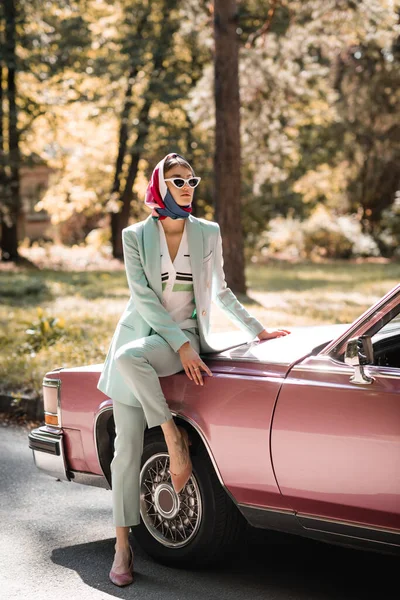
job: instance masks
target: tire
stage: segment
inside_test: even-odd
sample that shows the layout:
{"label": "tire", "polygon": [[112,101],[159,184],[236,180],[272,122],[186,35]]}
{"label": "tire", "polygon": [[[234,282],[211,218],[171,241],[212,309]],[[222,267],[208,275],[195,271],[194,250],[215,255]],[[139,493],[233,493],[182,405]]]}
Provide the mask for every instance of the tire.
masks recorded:
{"label": "tire", "polygon": [[235,546],[246,528],[246,521],[219,482],[207,452],[195,431],[188,430],[192,443],[190,450],[193,467],[192,476],[184,490],[177,496],[173,490],[168,471],[169,462],[166,444],[161,429],[152,428],[146,431],[141,466],[141,523],[133,529],[134,536],[145,552],[158,562],[169,566],[198,568],[217,563],[227,558],[236,550]]}

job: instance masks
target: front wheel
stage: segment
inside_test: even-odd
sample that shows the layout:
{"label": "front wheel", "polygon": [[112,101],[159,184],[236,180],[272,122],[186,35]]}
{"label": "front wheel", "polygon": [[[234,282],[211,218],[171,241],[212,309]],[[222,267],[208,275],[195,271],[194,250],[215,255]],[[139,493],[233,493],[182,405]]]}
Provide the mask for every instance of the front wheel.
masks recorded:
{"label": "front wheel", "polygon": [[219,482],[207,453],[200,439],[189,431],[192,440],[191,453],[193,472],[191,477],[183,490],[178,494],[174,492],[169,472],[169,458],[162,430],[155,429],[146,431],[140,479],[141,489],[141,522],[134,530],[134,535],[143,549],[158,562],[173,566],[201,567],[226,557],[230,551],[234,551],[234,543],[240,536],[245,526],[245,520]]}

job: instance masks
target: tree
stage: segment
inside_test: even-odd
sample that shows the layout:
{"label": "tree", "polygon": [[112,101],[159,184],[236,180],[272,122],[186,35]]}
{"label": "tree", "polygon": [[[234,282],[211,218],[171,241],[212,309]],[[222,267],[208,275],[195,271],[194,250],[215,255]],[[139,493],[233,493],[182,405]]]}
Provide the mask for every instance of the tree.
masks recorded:
{"label": "tree", "polygon": [[238,12],[236,0],[214,0],[214,33],[215,41],[214,74],[215,110],[215,152],[214,156],[215,172],[215,217],[220,224],[223,235],[225,271],[231,287],[237,292],[245,293],[243,237],[241,214],[241,155],[240,132],[239,60],[238,27]]}
{"label": "tree", "polygon": [[175,150],[191,159],[207,155],[198,137],[188,109],[188,95],[202,74],[204,62],[209,59],[209,51],[200,45],[198,40],[201,30],[202,14],[194,2],[185,5],[177,0],[157,0],[153,2],[138,0],[121,0],[117,2],[96,0],[90,3],[85,16],[92,35],[91,47],[85,55],[88,67],[81,88],[81,96],[74,107],[66,107],[60,103],[52,113],[52,119],[42,119],[35,133],[38,154],[45,153],[47,148],[54,149],[54,154],[50,159],[51,164],[58,172],[57,182],[53,183],[37,207],[50,212],[54,225],[64,223],[63,230],[68,229],[68,220],[73,228],[74,213],[80,213],[80,221],[91,224],[96,217],[100,226],[110,222],[113,257],[122,258],[121,229],[127,225],[129,219],[141,219],[148,215],[143,202],[145,185],[153,167],[165,153]]}
{"label": "tree", "polygon": [[[180,112],[179,125],[184,127],[189,118],[184,106],[187,94],[197,81],[201,73],[204,54],[197,44],[198,33],[194,27],[192,31],[185,31],[186,9],[179,0],[158,0],[154,2],[147,0],[123,0],[117,4],[120,16],[116,33],[112,41],[118,51],[115,59],[106,60],[111,81],[116,85],[124,87],[122,103],[113,108],[119,111],[118,141],[110,199],[108,204],[111,220],[111,237],[113,256],[121,259],[123,255],[121,230],[126,227],[131,216],[141,216],[134,204],[134,186],[139,170],[140,161],[148,155],[148,140],[155,128],[159,131],[157,143],[162,148],[164,137],[172,143],[170,135],[176,127],[176,114]],[[183,133],[189,137],[178,143],[185,148],[190,142],[189,125]]]}
{"label": "tree", "polygon": [[[2,21],[2,39],[0,44],[3,49],[0,58],[0,167],[0,193],[2,198],[1,209],[1,248],[2,254],[1,259],[5,261],[13,261],[18,259],[17,222],[21,208],[20,185],[20,161],[18,119],[16,77],[17,64],[16,51],[16,40],[17,12],[14,0],[6,0],[1,6],[0,17]],[[5,118],[6,114],[4,108],[7,99],[8,111],[8,119]],[[5,83],[5,93],[3,98],[3,79]]]}
{"label": "tree", "polygon": [[388,250],[381,236],[382,228],[381,224],[383,212],[392,205],[400,188],[400,126],[399,122],[400,56],[400,38],[395,36],[391,47],[383,48],[375,41],[350,47],[337,56],[335,86],[339,93],[337,105],[345,127],[345,155],[354,168],[348,181],[347,191],[350,209],[359,213],[364,232],[369,233],[378,244],[382,255]]}
{"label": "tree", "polygon": [[[21,148],[35,120],[49,110],[53,102],[71,102],[70,98],[63,98],[64,94],[63,82],[51,91],[58,91],[53,98],[46,86],[62,72],[76,64],[77,57],[88,44],[89,37],[85,23],[80,14],[82,3],[74,0],[61,7],[47,4],[44,8],[38,0],[5,0],[0,6],[0,188],[1,247],[2,260],[19,261],[18,246],[18,219],[21,213],[20,174],[21,163],[24,157]],[[83,79],[78,72],[77,80]]]}

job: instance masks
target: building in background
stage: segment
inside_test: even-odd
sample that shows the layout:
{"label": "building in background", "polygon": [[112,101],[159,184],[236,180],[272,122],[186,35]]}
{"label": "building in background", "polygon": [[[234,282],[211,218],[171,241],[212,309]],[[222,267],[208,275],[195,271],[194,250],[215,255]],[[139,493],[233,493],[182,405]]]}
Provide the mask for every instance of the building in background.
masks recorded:
{"label": "building in background", "polygon": [[23,165],[20,171],[22,210],[18,222],[18,240],[22,241],[23,239],[27,238],[31,241],[40,240],[52,240],[51,232],[52,228],[51,222],[49,214],[45,210],[35,211],[35,206],[42,198],[50,185],[51,177],[55,175],[55,170],[49,167],[43,159],[36,155],[32,154],[24,160]]}

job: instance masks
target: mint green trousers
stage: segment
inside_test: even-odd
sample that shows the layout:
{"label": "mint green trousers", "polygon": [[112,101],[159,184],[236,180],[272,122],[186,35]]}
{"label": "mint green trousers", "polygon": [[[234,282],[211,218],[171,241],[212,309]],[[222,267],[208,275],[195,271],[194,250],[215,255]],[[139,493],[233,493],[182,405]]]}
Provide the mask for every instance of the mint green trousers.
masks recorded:
{"label": "mint green trousers", "polygon": [[[116,433],[114,445],[114,455],[111,465],[113,520],[114,526],[134,526],[140,523],[140,471],[145,429],[157,426],[173,418],[160,385],[159,378],[171,375],[184,370],[178,353],[173,350],[166,340],[152,330],[151,335],[130,342],[119,348],[115,355],[116,366],[141,406],[137,407],[124,404],[113,398],[113,411]],[[183,329],[193,347],[199,354],[200,348],[198,328]]]}

